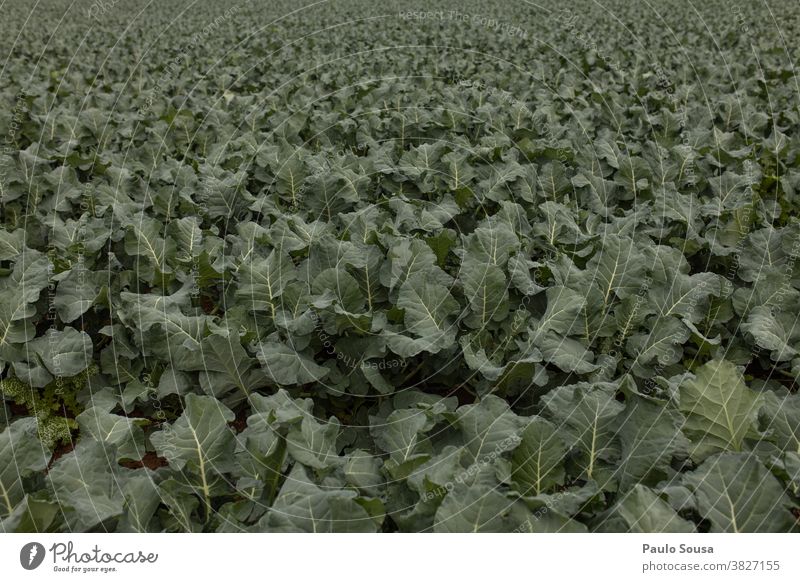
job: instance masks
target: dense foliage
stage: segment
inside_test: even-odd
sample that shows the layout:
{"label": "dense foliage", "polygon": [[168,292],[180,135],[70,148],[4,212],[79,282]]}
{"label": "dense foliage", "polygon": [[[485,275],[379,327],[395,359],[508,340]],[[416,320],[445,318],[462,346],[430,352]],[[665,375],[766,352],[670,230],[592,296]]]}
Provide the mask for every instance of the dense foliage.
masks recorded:
{"label": "dense foliage", "polygon": [[791,531],[800,515],[800,267],[800,121],[796,72],[799,9],[792,2],[588,2],[477,2],[402,4],[339,0],[303,6],[301,2],[104,2],[48,0],[2,6],[0,305],[0,529],[7,531],[672,531]]}

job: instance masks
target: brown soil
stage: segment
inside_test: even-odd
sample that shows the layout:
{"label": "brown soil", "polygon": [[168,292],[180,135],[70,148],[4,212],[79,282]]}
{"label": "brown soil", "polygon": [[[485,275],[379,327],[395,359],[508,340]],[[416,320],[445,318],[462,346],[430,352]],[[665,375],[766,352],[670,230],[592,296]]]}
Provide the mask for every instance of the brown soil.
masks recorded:
{"label": "brown soil", "polygon": [[138,461],[121,461],[119,464],[124,467],[131,469],[135,469],[145,467],[151,470],[155,470],[161,467],[168,465],[168,461],[164,458],[159,456],[153,452],[148,452]]}

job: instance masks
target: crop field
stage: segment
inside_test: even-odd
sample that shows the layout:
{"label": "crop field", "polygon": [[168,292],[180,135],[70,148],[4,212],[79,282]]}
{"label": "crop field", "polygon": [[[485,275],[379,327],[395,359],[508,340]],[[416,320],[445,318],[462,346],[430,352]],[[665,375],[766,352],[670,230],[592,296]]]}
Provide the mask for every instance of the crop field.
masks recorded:
{"label": "crop field", "polygon": [[800,6],[796,1],[760,0],[378,2],[370,0],[290,1],[8,0],[0,6],[0,532],[790,532],[800,528],[800,89],[795,69],[800,55]]}

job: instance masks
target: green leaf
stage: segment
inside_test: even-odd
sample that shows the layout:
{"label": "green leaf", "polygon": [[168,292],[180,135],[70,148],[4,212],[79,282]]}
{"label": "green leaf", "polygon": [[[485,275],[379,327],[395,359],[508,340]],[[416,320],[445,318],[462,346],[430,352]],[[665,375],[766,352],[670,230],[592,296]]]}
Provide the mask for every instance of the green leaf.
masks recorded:
{"label": "green leaf", "polygon": [[382,464],[380,459],[362,450],[355,450],[347,456],[344,471],[345,478],[348,484],[357,488],[364,493],[369,494],[374,494],[383,486],[384,480],[381,471]]}
{"label": "green leaf", "polygon": [[514,450],[512,458],[512,480],[517,491],[524,495],[532,494],[538,495],[563,482],[565,474],[563,464],[567,449],[558,433],[555,425],[540,417],[534,417],[522,433],[520,445]]}
{"label": "green leaf", "polygon": [[4,519],[12,515],[17,507],[25,497],[25,492],[23,480],[35,472],[41,471],[47,466],[49,458],[49,451],[45,449],[39,441],[37,431],[37,422],[35,418],[29,417],[17,420],[0,433],[0,518]]}
{"label": "green leaf", "polygon": [[463,262],[459,277],[464,287],[465,296],[470,306],[473,317],[468,319],[468,324],[472,327],[481,329],[491,322],[501,322],[507,317],[509,308],[506,277],[498,266],[475,260],[468,259]]}
{"label": "green leaf", "polygon": [[80,332],[73,328],[67,327],[62,330],[50,329],[43,335],[30,343],[31,348],[39,356],[49,372],[55,377],[74,376],[87,368],[92,362],[93,345],[90,336],[84,332]]}
{"label": "green leaf", "polygon": [[189,484],[204,501],[206,521],[211,517],[211,498],[216,488],[223,486],[222,476],[232,468],[235,440],[232,432],[228,425],[235,417],[234,413],[214,398],[190,394],[186,396],[184,411],[174,423],[151,435],[151,441],[159,455],[167,459],[171,467],[189,474],[192,478]]}
{"label": "green leaf", "polygon": [[762,405],[759,414],[759,426],[768,440],[774,442],[781,450],[794,452],[800,455],[800,394],[786,394],[782,395],[766,390],[762,395],[761,401]]}
{"label": "green leaf", "polygon": [[672,364],[679,360],[683,350],[680,346],[688,340],[691,334],[687,326],[675,317],[663,319],[657,318],[652,319],[652,330],[648,333],[635,334],[630,337],[626,345],[628,354],[635,357],[636,364],[640,366],[656,361],[661,366]]}
{"label": "green leaf", "polygon": [[450,251],[456,244],[456,236],[454,232],[448,229],[443,231],[437,235],[426,238],[426,242],[436,255],[437,264],[440,268],[444,268],[446,260]]}
{"label": "green leaf", "polygon": [[694,378],[682,383],[680,387],[680,408],[686,417],[684,432],[692,442],[692,458],[702,460],[715,452],[726,451],[741,451],[745,437],[754,423],[759,403],[758,395],[747,388],[741,375],[734,365],[724,360],[712,360],[698,369]]}
{"label": "green leaf", "polygon": [[617,429],[624,406],[615,399],[612,387],[600,384],[592,386],[584,384],[556,388],[542,398],[546,413],[559,428],[562,436],[568,446],[577,450],[580,454],[579,466],[582,478],[597,479],[597,471],[602,472],[603,466],[613,463],[620,455],[616,441]]}
{"label": "green leaf", "polygon": [[146,451],[144,444],[144,434],[140,425],[147,424],[147,420],[134,419],[113,414],[96,407],[92,407],[79,414],[76,418],[82,436],[90,438],[107,446],[112,445],[117,453],[117,460],[122,459],[140,460]]}
{"label": "green leaf", "polygon": [[479,226],[466,240],[464,246],[472,260],[481,263],[497,266],[503,268],[506,264],[510,255],[519,245],[519,238],[506,223],[493,223],[487,226]]}
{"label": "green leaf", "polygon": [[692,523],[683,519],[674,511],[671,506],[650,489],[640,484],[636,484],[611,510],[611,518],[600,527],[600,531],[615,531],[614,521],[619,520],[623,527],[622,531],[634,533],[692,533],[696,531]]}
{"label": "green leaf", "polygon": [[532,518],[531,512],[520,502],[506,497],[495,489],[485,486],[475,486],[457,485],[452,492],[448,494],[436,512],[434,528],[434,532],[441,533],[494,533],[511,532],[523,526]]}
{"label": "green leaf", "polygon": [[250,357],[240,343],[238,337],[231,336],[227,338],[220,335],[212,334],[203,339],[201,346],[205,367],[200,373],[200,384],[208,394],[219,397],[233,390],[241,390],[241,396],[248,396],[253,389],[261,387],[266,384],[267,378],[260,368],[256,367],[256,360]]}
{"label": "green leaf", "polygon": [[180,218],[171,220],[168,225],[168,229],[171,237],[175,242],[176,246],[176,257],[178,261],[187,262],[192,261],[201,255],[203,248],[203,237],[200,225],[201,223],[198,217],[190,216]]}
{"label": "green leaf", "polygon": [[123,513],[124,501],[120,488],[124,480],[109,462],[109,451],[113,459],[113,448],[100,442],[87,440],[80,443],[74,450],[57,461],[48,474],[53,493],[66,513],[67,524],[73,529],[87,530]]}
{"label": "green leaf", "polygon": [[4,360],[19,361],[25,357],[14,344],[28,341],[36,334],[30,319],[37,312],[32,303],[37,300],[42,290],[47,287],[51,265],[46,256],[38,251],[26,250],[17,259],[10,277],[0,278],[0,358]]}
{"label": "green leaf", "polygon": [[149,472],[142,472],[132,471],[126,473],[122,488],[125,501],[125,511],[117,528],[117,532],[144,533],[153,531],[149,524],[158,509],[162,499],[158,486],[159,477]]}
{"label": "green leaf", "polygon": [[201,340],[205,332],[208,317],[204,315],[186,315],[180,310],[190,302],[188,288],[184,288],[172,295],[136,294],[124,292],[120,294],[123,304],[119,312],[120,318],[125,325],[137,330],[136,338],[139,342],[143,353],[160,357],[169,356],[169,363],[180,371],[196,371],[204,369],[203,354],[201,350]]}
{"label": "green leaf", "polygon": [[696,495],[700,514],[711,522],[713,532],[753,533],[758,532],[785,532],[797,528],[790,509],[792,505],[779,482],[753,455],[742,453],[724,453],[709,458],[696,470],[683,476],[683,481]]}
{"label": "green leaf", "polygon": [[430,247],[423,241],[416,239],[401,239],[388,250],[386,261],[381,271],[381,283],[391,290],[402,285],[408,281],[421,275],[429,274],[430,279],[443,284],[447,282],[447,276],[440,270],[436,266],[437,259]]}
{"label": "green leaf", "polygon": [[384,378],[377,366],[371,364],[367,362],[362,362],[360,368],[361,372],[372,387],[381,394],[391,394],[395,388],[389,381]]}
{"label": "green leaf", "polygon": [[747,319],[742,325],[742,329],[752,335],[757,346],[763,349],[770,350],[770,356],[773,361],[781,362],[790,360],[799,353],[792,345],[796,345],[798,337],[794,320],[794,315],[788,318],[773,315],[772,310],[766,306],[757,306],[751,311]]}
{"label": "green leaf", "polygon": [[241,269],[239,286],[236,292],[238,297],[242,298],[243,304],[255,311],[269,311],[274,315],[277,305],[276,300],[280,298],[287,285],[296,278],[296,270],[290,258],[279,250],[275,249],[265,258],[261,258],[246,262]]}
{"label": "green leaf", "polygon": [[286,441],[277,428],[278,423],[271,423],[267,415],[260,413],[249,416],[247,426],[237,437],[236,456],[237,466],[233,473],[242,478],[237,484],[237,488],[244,489],[251,488],[249,495],[253,496],[259,488],[263,489],[267,501],[272,502],[278,490],[286,457]]}
{"label": "green leaf", "polygon": [[132,219],[125,236],[125,251],[128,255],[143,257],[155,268],[161,272],[168,272],[167,257],[172,256],[176,249],[174,241],[160,235],[165,234],[165,227],[160,221],[146,217]]}
{"label": "green leaf", "polygon": [[66,323],[72,322],[84,314],[97,300],[101,287],[101,274],[90,271],[80,264],[72,269],[67,276],[58,283],[53,303],[61,320]]}
{"label": "green leaf", "polygon": [[281,385],[304,384],[321,380],[328,374],[328,369],[318,365],[310,358],[299,353],[290,347],[280,343],[270,342],[263,342],[258,345],[257,358],[261,362],[263,370],[269,379]]}
{"label": "green leaf", "polygon": [[431,347],[447,347],[453,343],[455,338],[455,321],[451,317],[459,311],[459,304],[450,294],[444,285],[429,282],[426,278],[419,276],[408,280],[401,286],[396,306],[404,310],[404,321],[408,331],[421,338],[425,338]]}
{"label": "green leaf", "polygon": [[519,434],[523,426],[520,418],[512,412],[509,406],[504,400],[492,395],[487,395],[476,404],[461,407],[458,412],[458,425],[461,429],[465,444],[470,454],[470,461],[480,463],[489,463],[515,448],[520,442]]}
{"label": "green leaf", "polygon": [[299,426],[293,426],[286,437],[288,452],[297,461],[309,467],[317,469],[326,469],[337,461],[336,441],[340,428],[339,422],[335,417],[331,417],[327,423],[323,424],[318,422],[311,416],[305,416]]}
{"label": "green leaf", "polygon": [[713,294],[719,295],[720,287],[718,276],[712,273],[700,273],[689,275],[690,266],[681,251],[675,248],[656,246],[652,283],[647,285],[647,296],[662,319],[677,316],[697,324],[704,315],[707,298]]}
{"label": "green leaf", "polygon": [[371,419],[370,432],[379,448],[390,455],[391,459],[401,465],[420,456],[418,450],[424,438],[423,430],[428,422],[425,413],[420,410],[408,409],[394,411],[384,420],[376,418]]}
{"label": "green leaf", "polygon": [[[315,294],[323,296],[329,294],[346,312],[357,313],[363,311],[366,303],[366,298],[362,295],[360,287],[355,279],[345,271],[332,268],[323,271],[315,277],[312,285],[312,289]],[[316,302],[315,303],[319,308],[324,306]]]}
{"label": "green leaf", "polygon": [[25,250],[25,230],[21,228],[15,230],[11,231],[0,229],[0,261],[13,260]]}
{"label": "green leaf", "polygon": [[303,469],[297,464],[286,480],[278,497],[266,517],[261,520],[258,527],[260,531],[281,532],[332,533],[362,533],[375,532],[382,519],[378,521],[367,511],[355,492],[344,490],[324,490],[312,483]]}
{"label": "green leaf", "polygon": [[230,462],[229,456],[233,449],[234,439],[228,423],[234,421],[235,415],[215,398],[188,394],[185,399],[185,405],[183,413],[173,424],[153,434],[151,440],[160,456],[165,457],[173,467],[179,470],[185,469],[199,473],[222,472]]}
{"label": "green leaf", "polygon": [[547,309],[535,328],[537,334],[553,331],[560,334],[565,335],[573,328],[585,303],[585,298],[573,290],[565,287],[551,287],[546,290],[547,300]]}
{"label": "green leaf", "polygon": [[613,234],[606,234],[602,240],[602,247],[587,264],[587,271],[592,274],[593,278],[603,294],[605,303],[608,304],[614,295],[622,299],[636,292],[641,285],[644,272],[644,260],[641,252],[631,239]]}
{"label": "green leaf", "polygon": [[533,342],[541,351],[543,360],[551,363],[566,372],[575,372],[579,374],[585,374],[595,371],[598,367],[594,362],[594,354],[583,344],[577,340],[560,336],[553,332],[543,335],[535,335]]}
{"label": "green leaf", "polygon": [[656,402],[634,394],[628,394],[626,400],[626,407],[618,433],[621,446],[621,463],[617,474],[621,490],[626,490],[635,484],[655,485],[670,474],[670,464],[673,458],[680,459],[689,455],[690,443],[681,431],[685,418],[677,411],[664,404]]}
{"label": "green leaf", "polygon": [[7,517],[0,520],[0,532],[7,533],[19,533],[42,532],[48,531],[52,524],[61,513],[58,504],[44,499],[37,499],[30,496],[26,496],[17,506],[15,510]]}

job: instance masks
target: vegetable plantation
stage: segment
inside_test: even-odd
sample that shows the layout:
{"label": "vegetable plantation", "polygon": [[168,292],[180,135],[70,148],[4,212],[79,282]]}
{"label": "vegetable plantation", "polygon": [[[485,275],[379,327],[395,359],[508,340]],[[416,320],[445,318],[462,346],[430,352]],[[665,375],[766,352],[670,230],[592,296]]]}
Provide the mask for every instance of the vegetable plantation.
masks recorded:
{"label": "vegetable plantation", "polygon": [[201,0],[5,2],[0,10],[0,532],[790,532],[800,527],[800,103],[797,75],[800,10],[796,2],[579,0],[426,2]]}

